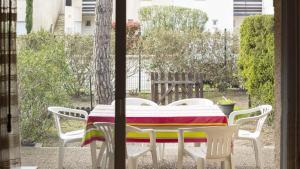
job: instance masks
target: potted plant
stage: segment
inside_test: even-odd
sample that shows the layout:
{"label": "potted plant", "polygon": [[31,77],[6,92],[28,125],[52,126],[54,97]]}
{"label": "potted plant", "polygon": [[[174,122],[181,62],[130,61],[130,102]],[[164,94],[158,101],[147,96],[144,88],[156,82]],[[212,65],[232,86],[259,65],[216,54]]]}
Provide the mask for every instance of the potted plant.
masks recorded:
{"label": "potted plant", "polygon": [[226,98],[226,97],[223,96],[222,99],[217,102],[217,103],[219,107],[225,115],[229,116],[230,113],[234,110],[235,102],[231,100]]}

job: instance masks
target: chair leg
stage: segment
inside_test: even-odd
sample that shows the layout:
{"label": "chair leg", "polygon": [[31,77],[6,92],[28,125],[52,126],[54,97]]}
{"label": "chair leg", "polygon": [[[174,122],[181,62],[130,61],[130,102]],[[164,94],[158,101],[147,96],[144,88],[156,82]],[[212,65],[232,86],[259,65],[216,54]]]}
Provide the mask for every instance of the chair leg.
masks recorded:
{"label": "chair leg", "polygon": [[234,158],[232,154],[231,154],[230,158],[231,164],[231,169],[235,169],[235,163],[233,158]]}
{"label": "chair leg", "polygon": [[224,163],[224,169],[232,169],[233,165],[232,167],[231,158],[232,157],[228,157],[224,162],[223,165]]}
{"label": "chair leg", "polygon": [[97,163],[96,161],[97,165],[96,163],[97,169],[99,166],[100,168],[101,162],[102,164],[105,159],[105,154],[104,153],[106,149],[106,145],[105,142],[103,142],[100,149],[98,156]]}
{"label": "chair leg", "polygon": [[221,169],[225,169],[225,161],[221,161]]}
{"label": "chair leg", "polygon": [[96,155],[97,157],[96,150],[97,146],[96,148],[96,142],[95,141],[90,144],[91,155],[92,165],[92,169],[96,169],[97,167],[97,161],[96,163],[97,158]]}
{"label": "chair leg", "polygon": [[132,157],[129,157],[128,160],[128,169],[137,169],[137,159]]}
{"label": "chair leg", "polygon": [[259,140],[260,139],[256,139],[254,140],[253,141],[254,148],[255,154],[256,164],[257,168],[262,169],[263,167],[261,155],[262,155],[261,150],[262,149],[261,144]]}
{"label": "chair leg", "polygon": [[205,167],[205,162],[203,158],[197,158],[196,161],[197,169],[204,169]]}
{"label": "chair leg", "polygon": [[109,159],[109,155],[107,151],[107,149],[104,153],[104,155],[101,162],[101,169],[107,169],[107,162]]}
{"label": "chair leg", "polygon": [[58,158],[58,169],[63,169],[63,163],[64,155],[64,151],[65,143],[64,143],[59,147]]}
{"label": "chair leg", "polygon": [[162,161],[164,157],[164,155],[165,143],[159,143],[161,144],[157,144],[158,150],[158,155],[159,153],[158,158],[161,162]]}
{"label": "chair leg", "polygon": [[162,143],[162,149],[161,156],[161,160],[165,159],[164,158],[165,147],[165,143]]}
{"label": "chair leg", "polygon": [[157,153],[155,148],[153,148],[151,152],[153,163],[153,167],[154,169],[158,169],[158,162]]}
{"label": "chair leg", "polygon": [[178,154],[177,165],[177,169],[182,169],[183,167],[183,159],[184,153],[183,152],[183,148],[180,148],[179,146],[178,150]]}
{"label": "chair leg", "polygon": [[109,157],[108,162],[109,160],[109,165],[108,169],[114,169],[114,154],[110,152],[109,154],[108,152]]}

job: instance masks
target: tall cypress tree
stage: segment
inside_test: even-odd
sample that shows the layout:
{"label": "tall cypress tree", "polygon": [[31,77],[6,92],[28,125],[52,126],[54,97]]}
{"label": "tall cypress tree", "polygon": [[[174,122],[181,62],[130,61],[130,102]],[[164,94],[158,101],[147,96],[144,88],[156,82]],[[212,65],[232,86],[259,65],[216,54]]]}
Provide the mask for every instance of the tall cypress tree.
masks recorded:
{"label": "tall cypress tree", "polygon": [[25,17],[26,27],[27,33],[30,33],[32,29],[32,25],[33,23],[32,19],[33,9],[33,0],[26,0],[26,19]]}

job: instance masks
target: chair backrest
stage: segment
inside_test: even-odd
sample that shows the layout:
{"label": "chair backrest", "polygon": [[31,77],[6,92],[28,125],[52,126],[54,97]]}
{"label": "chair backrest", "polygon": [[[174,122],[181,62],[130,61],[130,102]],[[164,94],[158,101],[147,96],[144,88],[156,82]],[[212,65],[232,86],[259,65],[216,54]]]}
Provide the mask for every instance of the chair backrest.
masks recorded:
{"label": "chair backrest", "polygon": [[114,153],[114,123],[104,122],[100,122],[98,123],[94,123],[95,127],[100,131],[101,131],[104,136],[106,147],[107,145],[107,149],[108,153]]}
{"label": "chair backrest", "polygon": [[[126,105],[131,105],[146,106],[158,106],[156,103],[150,100],[139,98],[126,98]],[[111,105],[115,105],[115,101],[114,100],[111,104]]]}
{"label": "chair backrest", "polygon": [[[260,134],[261,131],[266,119],[267,119],[268,115],[270,114],[272,110],[272,106],[270,105],[263,105],[250,109],[246,110],[236,111],[232,112],[229,117],[229,124],[238,124],[243,125],[241,124],[246,123],[252,121],[257,121],[256,126],[255,133]],[[260,114],[255,116],[247,117],[238,119],[235,123],[234,121],[236,116],[242,114],[247,114],[254,113],[256,112],[260,112]]]}
{"label": "chair backrest", "polygon": [[62,107],[48,107],[48,111],[52,112],[55,122],[56,127],[58,131],[59,136],[61,136],[61,134],[63,134],[61,127],[60,120],[60,118],[64,118],[74,120],[86,121],[88,116],[88,113],[86,111],[82,110],[68,108]]}
{"label": "chair backrest", "polygon": [[179,133],[180,132],[188,131],[193,132],[197,131],[198,132],[202,132],[206,133],[207,139],[207,144],[206,158],[209,159],[216,159],[228,157],[232,152],[232,148],[233,142],[234,139],[238,129],[238,125],[233,125],[231,126],[224,126],[204,127],[198,128],[184,129],[180,129]]}
{"label": "chair backrest", "polygon": [[236,125],[232,125],[234,126],[228,126],[212,127],[208,127],[201,130],[207,134],[207,151],[206,158],[211,158],[209,159],[218,158],[223,158],[228,156],[232,153],[233,143],[234,138],[236,133],[237,133],[238,126]]}
{"label": "chair backrest", "polygon": [[212,105],[214,104],[213,101],[209,100],[210,99],[198,98],[191,98],[189,99],[185,99],[176,101],[169,104],[166,106],[176,106],[191,105]]}
{"label": "chair backrest", "polygon": [[[103,133],[105,141],[106,147],[107,145],[107,152],[111,158],[113,158],[114,152],[115,143],[114,136],[114,123],[106,122],[96,122],[98,123],[94,123],[94,125],[97,129]],[[131,126],[127,125],[126,128],[126,133],[132,132],[139,133],[146,132],[148,131],[144,130]],[[151,136],[150,134],[150,143],[152,147],[154,146],[155,148],[155,137],[153,133]],[[126,157],[127,155],[127,150],[126,152]],[[109,160],[111,160],[110,158]]]}

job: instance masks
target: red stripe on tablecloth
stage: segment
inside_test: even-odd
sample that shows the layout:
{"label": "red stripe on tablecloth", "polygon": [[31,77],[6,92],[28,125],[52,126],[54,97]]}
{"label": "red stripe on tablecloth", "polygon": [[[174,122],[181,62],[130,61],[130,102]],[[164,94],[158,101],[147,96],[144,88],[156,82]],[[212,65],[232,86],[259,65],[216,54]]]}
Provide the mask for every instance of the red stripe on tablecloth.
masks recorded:
{"label": "red stripe on tablecloth", "polygon": [[89,144],[94,141],[104,141],[104,138],[100,137],[91,137],[90,139],[86,140],[82,143],[81,144],[82,147]]}
{"label": "red stripe on tablecloth", "polygon": [[[191,116],[187,117],[126,117],[126,122],[128,123],[132,123],[136,124],[141,123],[141,124],[145,123],[152,124],[158,124],[169,123],[169,124],[173,123],[177,124],[179,123],[183,124],[196,123],[223,123],[227,124],[227,117],[225,116]],[[93,116],[89,116],[88,119],[88,123],[101,122],[114,122],[114,117],[105,117]]]}

